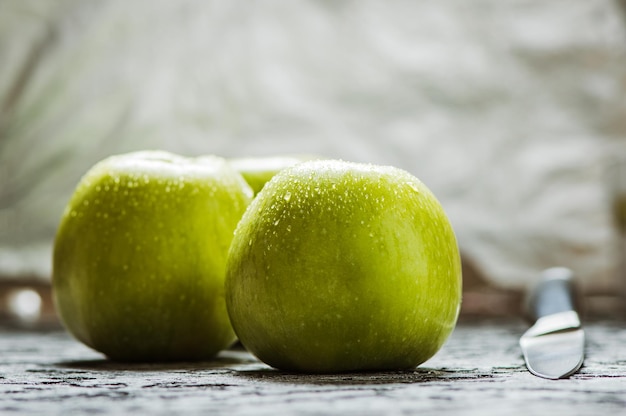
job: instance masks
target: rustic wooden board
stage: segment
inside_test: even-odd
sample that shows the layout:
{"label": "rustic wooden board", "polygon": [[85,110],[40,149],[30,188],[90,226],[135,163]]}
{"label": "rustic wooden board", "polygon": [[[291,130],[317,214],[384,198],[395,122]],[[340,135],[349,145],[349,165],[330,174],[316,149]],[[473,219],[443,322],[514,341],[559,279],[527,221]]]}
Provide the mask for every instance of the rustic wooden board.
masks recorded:
{"label": "rustic wooden board", "polygon": [[308,415],[325,414],[357,415],[404,414],[470,415],[597,414],[613,414],[626,411],[626,323],[604,322],[587,325],[587,355],[584,367],[570,379],[553,381],[534,377],[526,371],[517,341],[525,326],[522,322],[462,321],[446,345],[434,358],[413,371],[335,375],[302,375],[279,372],[266,366],[244,351],[235,349],[224,352],[212,362],[147,365],[129,365],[109,362],[62,332],[32,332],[4,330],[0,332],[0,414],[52,415],[57,414],[160,414],[271,415],[296,414]]}

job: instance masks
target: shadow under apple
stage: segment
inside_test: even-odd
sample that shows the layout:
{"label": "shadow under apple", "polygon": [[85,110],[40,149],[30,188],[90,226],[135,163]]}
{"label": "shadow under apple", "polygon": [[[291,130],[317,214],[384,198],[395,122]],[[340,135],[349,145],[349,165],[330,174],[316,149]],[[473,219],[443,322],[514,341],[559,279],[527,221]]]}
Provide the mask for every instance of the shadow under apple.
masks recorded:
{"label": "shadow under apple", "polygon": [[361,372],[330,374],[313,374],[291,373],[269,368],[265,369],[244,369],[234,372],[233,375],[246,378],[250,381],[297,385],[313,385],[324,386],[328,385],[341,386],[363,386],[397,384],[407,384],[482,379],[490,377],[484,374],[477,374],[471,370],[454,370],[419,367],[412,370],[376,372]]}
{"label": "shadow under apple", "polygon": [[110,360],[106,358],[87,360],[65,361],[56,363],[55,366],[67,369],[96,371],[149,372],[178,371],[196,371],[227,368],[249,364],[257,364],[260,362],[246,352],[239,350],[226,350],[217,355],[214,359],[205,361],[191,362],[123,362]]}

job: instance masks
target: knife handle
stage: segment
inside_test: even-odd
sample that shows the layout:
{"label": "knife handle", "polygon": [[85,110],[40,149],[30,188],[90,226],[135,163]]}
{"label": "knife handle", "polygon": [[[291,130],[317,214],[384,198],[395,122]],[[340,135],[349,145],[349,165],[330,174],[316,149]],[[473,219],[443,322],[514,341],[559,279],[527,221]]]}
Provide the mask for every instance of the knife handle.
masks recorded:
{"label": "knife handle", "polygon": [[577,299],[573,273],[570,269],[562,267],[555,267],[544,270],[538,284],[531,293],[528,303],[528,313],[533,322],[542,317],[557,313],[577,310]]}

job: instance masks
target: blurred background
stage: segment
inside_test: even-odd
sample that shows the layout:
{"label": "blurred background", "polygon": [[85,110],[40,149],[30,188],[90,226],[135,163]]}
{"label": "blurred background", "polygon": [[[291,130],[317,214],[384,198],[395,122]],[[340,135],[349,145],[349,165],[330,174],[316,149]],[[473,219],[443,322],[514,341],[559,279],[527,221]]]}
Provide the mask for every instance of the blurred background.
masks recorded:
{"label": "blurred background", "polygon": [[316,1],[66,0],[0,0],[0,307],[2,317],[27,325],[54,325],[55,317],[49,299],[52,242],[61,213],[80,177],[95,163],[108,155],[143,149],[163,149],[186,155],[215,154],[226,157],[313,154],[331,158],[398,166],[418,176],[438,196],[455,226],[465,265],[464,314],[503,315],[518,313],[522,293],[544,267],[570,266],[578,277],[591,313],[614,316],[622,303],[626,277],[619,278],[620,240],[610,206],[619,183],[609,166],[626,152],[626,34],[621,6],[616,0],[470,0]]}

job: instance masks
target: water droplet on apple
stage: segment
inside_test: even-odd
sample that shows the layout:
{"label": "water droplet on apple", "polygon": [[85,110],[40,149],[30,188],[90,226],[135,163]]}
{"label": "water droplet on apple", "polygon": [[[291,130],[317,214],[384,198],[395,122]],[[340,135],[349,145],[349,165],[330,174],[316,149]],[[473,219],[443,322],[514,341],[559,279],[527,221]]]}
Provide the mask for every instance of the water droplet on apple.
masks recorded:
{"label": "water droplet on apple", "polygon": [[72,217],[76,217],[77,216],[77,212],[74,210],[73,209],[70,213],[71,218]]}
{"label": "water droplet on apple", "polygon": [[96,189],[97,192],[100,192],[102,189],[103,188],[99,185],[97,185],[95,189]]}
{"label": "water droplet on apple", "polygon": [[283,199],[288,202],[291,198],[291,192],[287,191],[284,196]]}
{"label": "water droplet on apple", "polygon": [[419,193],[420,193],[420,191],[418,187],[415,183],[411,182],[407,182],[407,184],[414,192]]}

